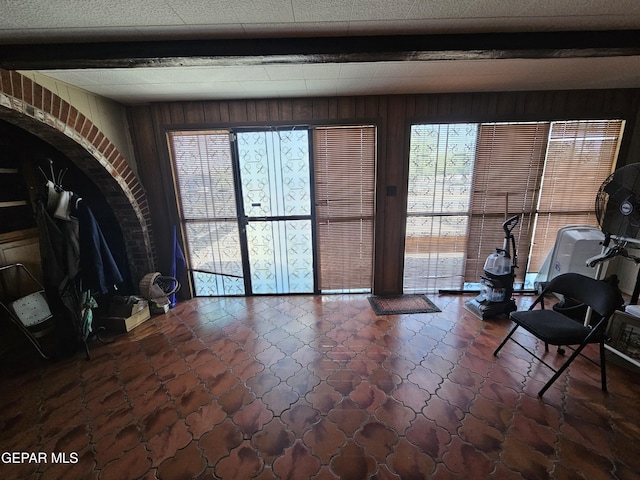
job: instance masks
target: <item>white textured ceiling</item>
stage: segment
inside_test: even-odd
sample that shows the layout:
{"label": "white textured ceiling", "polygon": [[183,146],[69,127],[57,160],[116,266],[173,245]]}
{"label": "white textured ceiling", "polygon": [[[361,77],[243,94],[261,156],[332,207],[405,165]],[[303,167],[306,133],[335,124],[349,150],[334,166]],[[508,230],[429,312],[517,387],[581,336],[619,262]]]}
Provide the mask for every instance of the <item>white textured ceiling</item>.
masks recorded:
{"label": "white textured ceiling", "polygon": [[[498,32],[526,32],[640,29],[640,0],[453,0],[443,1],[421,0],[139,0],[24,0],[20,2],[3,2],[0,18],[0,44],[19,44],[69,42],[72,49],[74,42],[203,39],[231,39],[418,34],[452,34]],[[216,66],[153,68],[50,70],[41,73],[124,103],[229,98],[252,98],[445,92],[640,87],[640,56],[620,57],[423,61]]]}

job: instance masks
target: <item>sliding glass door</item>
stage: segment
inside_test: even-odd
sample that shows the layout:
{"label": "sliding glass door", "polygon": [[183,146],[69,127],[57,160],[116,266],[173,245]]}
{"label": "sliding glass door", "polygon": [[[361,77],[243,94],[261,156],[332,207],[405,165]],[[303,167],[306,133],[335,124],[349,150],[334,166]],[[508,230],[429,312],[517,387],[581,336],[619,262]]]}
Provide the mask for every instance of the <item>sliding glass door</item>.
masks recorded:
{"label": "sliding glass door", "polygon": [[313,244],[308,130],[249,131],[233,134],[229,131],[191,132],[171,132],[169,136],[189,267],[192,276],[194,295],[201,296],[301,293],[312,293],[314,289]]}
{"label": "sliding glass door", "polygon": [[168,136],[173,162],[173,166],[187,259],[191,276],[193,292],[197,296],[242,295],[246,294],[240,228],[239,228],[232,152],[229,131],[205,131],[199,132],[170,132]]}
{"label": "sliding glass door", "polygon": [[[375,126],[351,126],[347,127],[316,127],[312,136],[306,127],[192,132],[170,132],[168,136],[188,264],[195,296],[209,296],[370,291],[372,282],[375,172]],[[311,141],[316,144],[312,162]]]}
{"label": "sliding glass door", "polygon": [[251,294],[310,293],[314,292],[313,243],[311,200],[312,194],[309,161],[309,145],[308,130],[296,130],[256,131],[238,132],[237,145],[240,187],[241,221],[246,243],[247,259]]}

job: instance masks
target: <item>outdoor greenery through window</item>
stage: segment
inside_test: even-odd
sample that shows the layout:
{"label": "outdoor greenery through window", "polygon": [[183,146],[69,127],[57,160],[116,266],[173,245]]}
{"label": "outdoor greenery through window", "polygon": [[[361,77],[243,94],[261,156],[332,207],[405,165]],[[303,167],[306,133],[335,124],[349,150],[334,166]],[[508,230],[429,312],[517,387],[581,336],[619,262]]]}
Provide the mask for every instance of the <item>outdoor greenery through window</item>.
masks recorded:
{"label": "outdoor greenery through window", "polygon": [[520,215],[520,222],[514,232],[520,267],[516,270],[516,281],[522,284],[538,270],[554,243],[557,229],[568,224],[597,225],[593,209],[595,196],[600,185],[614,168],[624,125],[620,120],[413,125],[411,131],[404,279],[404,292],[464,289],[465,284],[479,282],[486,257],[504,244],[501,223],[509,216]]}

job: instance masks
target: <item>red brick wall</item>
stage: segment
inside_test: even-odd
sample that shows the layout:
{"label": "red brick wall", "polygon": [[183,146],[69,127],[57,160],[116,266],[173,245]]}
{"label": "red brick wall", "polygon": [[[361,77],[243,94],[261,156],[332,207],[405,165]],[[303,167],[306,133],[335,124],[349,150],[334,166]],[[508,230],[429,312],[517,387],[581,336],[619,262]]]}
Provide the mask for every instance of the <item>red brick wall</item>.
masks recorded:
{"label": "red brick wall", "polygon": [[0,114],[0,118],[13,123],[48,142],[67,156],[86,174],[92,179],[112,209],[122,229],[134,286],[147,273],[155,271],[155,251],[151,230],[150,214],[146,194],[135,173],[113,143],[87,118],[73,106],[50,91],[17,72],[0,69]]}

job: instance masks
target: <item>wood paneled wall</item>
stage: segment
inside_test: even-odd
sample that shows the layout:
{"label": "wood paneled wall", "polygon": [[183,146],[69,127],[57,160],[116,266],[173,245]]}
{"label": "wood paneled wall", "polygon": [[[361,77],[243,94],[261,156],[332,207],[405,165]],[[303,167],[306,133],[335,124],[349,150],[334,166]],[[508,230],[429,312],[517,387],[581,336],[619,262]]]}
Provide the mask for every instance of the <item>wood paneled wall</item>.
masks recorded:
{"label": "wood paneled wall", "polygon": [[141,180],[146,189],[151,211],[153,230],[160,268],[166,274],[171,253],[170,227],[179,223],[165,131],[172,129],[225,128],[244,126],[355,124],[376,124],[378,133],[377,184],[375,238],[374,294],[396,294],[402,292],[405,221],[407,189],[409,128],[412,123],[421,122],[445,123],[452,122],[560,120],[618,118],[628,120],[620,153],[619,165],[640,161],[639,125],[640,89],[615,90],[441,94],[293,99],[212,101],[161,103],[129,108],[129,119]]}

